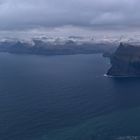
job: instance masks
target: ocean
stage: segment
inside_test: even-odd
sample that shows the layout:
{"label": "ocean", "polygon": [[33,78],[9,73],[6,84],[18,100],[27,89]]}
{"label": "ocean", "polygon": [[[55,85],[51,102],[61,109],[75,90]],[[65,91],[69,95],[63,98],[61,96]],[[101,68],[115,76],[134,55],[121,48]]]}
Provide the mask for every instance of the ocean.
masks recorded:
{"label": "ocean", "polygon": [[140,139],[140,78],[111,78],[104,76],[110,66],[109,60],[107,58],[103,58],[101,54],[73,55],[49,56],[12,54],[6,53],[0,53],[0,140],[121,140],[127,140]]}

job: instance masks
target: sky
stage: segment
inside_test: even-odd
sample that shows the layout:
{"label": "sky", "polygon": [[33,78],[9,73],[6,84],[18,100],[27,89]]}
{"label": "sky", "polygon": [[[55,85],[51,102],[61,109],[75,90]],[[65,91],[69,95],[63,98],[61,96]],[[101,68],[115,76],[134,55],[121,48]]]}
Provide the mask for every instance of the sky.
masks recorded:
{"label": "sky", "polygon": [[78,32],[83,31],[82,34],[86,31],[112,31],[116,32],[125,30],[126,31],[139,31],[140,25],[140,0],[0,0],[0,32],[7,31],[5,32],[16,31],[22,31],[20,32],[27,31],[38,32],[44,30],[48,32],[54,32],[52,33],[61,32],[69,32],[73,31],[74,32]]}

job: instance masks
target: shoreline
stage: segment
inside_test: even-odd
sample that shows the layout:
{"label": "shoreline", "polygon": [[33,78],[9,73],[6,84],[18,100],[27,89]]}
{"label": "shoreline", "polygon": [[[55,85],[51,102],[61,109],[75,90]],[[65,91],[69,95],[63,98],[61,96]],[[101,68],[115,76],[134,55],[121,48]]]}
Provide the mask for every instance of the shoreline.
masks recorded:
{"label": "shoreline", "polygon": [[104,74],[104,77],[113,78],[140,78],[140,76],[115,76]]}

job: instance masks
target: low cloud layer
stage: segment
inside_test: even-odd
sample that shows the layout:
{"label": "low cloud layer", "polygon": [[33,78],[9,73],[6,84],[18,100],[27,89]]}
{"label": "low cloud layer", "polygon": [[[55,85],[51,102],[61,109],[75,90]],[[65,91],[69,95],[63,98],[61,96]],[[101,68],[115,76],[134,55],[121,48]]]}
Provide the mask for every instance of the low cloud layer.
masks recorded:
{"label": "low cloud layer", "polygon": [[71,25],[70,26],[82,27],[86,28],[88,27],[96,29],[114,29],[112,30],[126,28],[139,28],[140,26],[140,0],[0,0],[0,30],[8,30],[17,29],[19,30],[35,28],[53,28],[65,26]]}

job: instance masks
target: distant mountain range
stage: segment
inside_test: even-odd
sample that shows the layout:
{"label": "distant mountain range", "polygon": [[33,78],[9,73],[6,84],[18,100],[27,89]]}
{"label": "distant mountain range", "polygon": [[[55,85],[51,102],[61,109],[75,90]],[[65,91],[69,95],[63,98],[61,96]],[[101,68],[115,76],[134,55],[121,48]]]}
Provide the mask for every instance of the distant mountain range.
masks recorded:
{"label": "distant mountain range", "polygon": [[104,37],[100,38],[94,37],[82,37],[78,36],[60,37],[51,37],[41,36],[43,37],[39,37],[27,39],[22,39],[8,38],[4,38],[0,39],[0,52],[4,52],[26,54],[31,54],[50,55],[56,55],[75,54],[83,54],[102,53],[106,53],[114,51],[117,47],[120,42],[124,42],[136,44],[140,43],[139,36],[133,37],[135,38],[130,38],[123,36],[117,38],[113,37]]}
{"label": "distant mountain range", "polygon": [[115,45],[109,42],[104,42],[96,43],[98,42],[85,41],[84,39],[71,37],[67,39],[55,38],[57,39],[45,38],[34,38],[31,40],[25,40],[7,39],[4,40],[4,39],[0,41],[0,52],[18,53],[25,54],[32,54],[51,55],[57,55],[74,54],[85,54],[98,53],[102,53],[107,51],[111,51],[114,47],[111,47]]}

